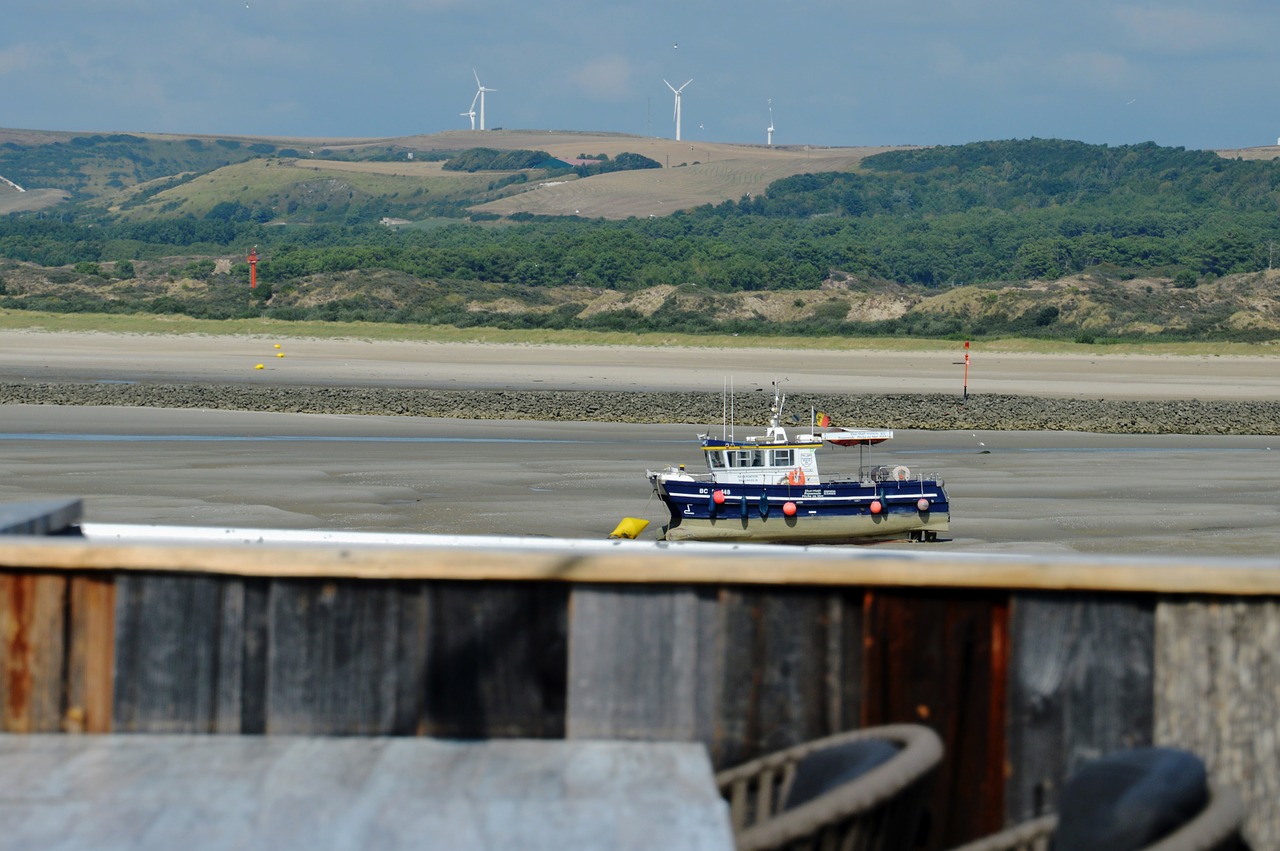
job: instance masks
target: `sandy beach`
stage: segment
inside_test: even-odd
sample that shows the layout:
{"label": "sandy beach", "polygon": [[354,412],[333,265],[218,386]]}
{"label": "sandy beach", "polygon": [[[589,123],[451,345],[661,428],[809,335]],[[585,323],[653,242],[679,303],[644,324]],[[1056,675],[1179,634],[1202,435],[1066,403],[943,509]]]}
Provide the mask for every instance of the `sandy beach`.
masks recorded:
{"label": "sandy beach", "polygon": [[[709,423],[650,425],[8,404],[0,407],[0,500],[84,497],[87,522],[603,537],[624,514],[663,523],[663,508],[651,495],[644,469],[697,460],[692,437]],[[952,495],[951,538],[930,546],[977,551],[1267,556],[1280,550],[1280,437],[1095,434],[1066,431],[903,431],[880,451],[883,459],[942,474]],[[908,364],[937,361],[939,354],[791,352],[614,349],[293,340],[282,343],[283,359],[269,339],[0,333],[0,381],[275,383],[289,385],[452,387],[499,389],[679,388],[718,392],[725,369],[740,369],[743,383],[785,377],[815,393],[849,384],[899,391],[959,385],[953,364],[938,364],[935,375],[909,376]],[[1280,399],[1280,361],[1261,358],[974,356],[971,387],[1042,388],[1045,395],[1149,399]],[[856,450],[841,451],[826,465],[857,464]]]}

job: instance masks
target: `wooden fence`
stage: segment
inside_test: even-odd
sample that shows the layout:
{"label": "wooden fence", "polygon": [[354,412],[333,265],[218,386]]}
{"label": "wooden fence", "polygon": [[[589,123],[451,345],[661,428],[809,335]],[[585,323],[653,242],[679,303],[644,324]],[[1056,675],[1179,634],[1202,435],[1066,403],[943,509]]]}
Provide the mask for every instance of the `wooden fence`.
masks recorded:
{"label": "wooden fence", "polygon": [[861,549],[812,555],[780,549],[766,558],[623,549],[611,553],[99,544],[77,539],[10,537],[0,544],[0,727],[11,733],[40,731],[604,738],[703,741],[718,768],[842,729],[905,721],[928,724],[942,735],[947,752],[931,805],[931,848],[947,847],[1051,809],[1063,780],[1081,760],[1126,747],[1154,743],[1185,747],[1206,759],[1212,773],[1245,794],[1253,847],[1280,848],[1280,562],[1195,562],[1033,557],[967,557],[931,547],[905,552]]}

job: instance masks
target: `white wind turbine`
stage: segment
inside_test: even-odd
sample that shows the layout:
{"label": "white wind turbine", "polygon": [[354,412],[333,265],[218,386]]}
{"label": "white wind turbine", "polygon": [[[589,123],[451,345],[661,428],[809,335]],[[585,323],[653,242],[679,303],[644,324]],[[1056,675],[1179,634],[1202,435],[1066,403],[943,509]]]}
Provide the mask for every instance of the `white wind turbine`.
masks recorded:
{"label": "white wind turbine", "polygon": [[769,124],[767,128],[767,146],[772,146],[772,137],[774,130],[774,126],[771,107],[771,99],[768,100],[769,110]]}
{"label": "white wind turbine", "polygon": [[480,93],[477,92],[468,111],[458,114],[462,117],[469,117],[471,125],[471,130],[476,130],[476,113],[475,108],[476,100],[480,97]]}
{"label": "white wind turbine", "polygon": [[678,89],[673,86],[664,78],[664,82],[674,94],[674,110],[675,132],[675,141],[681,141],[681,100],[683,90],[692,82],[691,78]]}
{"label": "white wind turbine", "polygon": [[[478,88],[476,97],[478,97],[480,106],[479,117],[479,130],[485,130],[485,93],[497,91],[495,89],[487,88],[482,85],[479,79],[478,74],[473,67],[473,76],[475,76]],[[474,98],[473,100],[473,110],[474,108]]]}

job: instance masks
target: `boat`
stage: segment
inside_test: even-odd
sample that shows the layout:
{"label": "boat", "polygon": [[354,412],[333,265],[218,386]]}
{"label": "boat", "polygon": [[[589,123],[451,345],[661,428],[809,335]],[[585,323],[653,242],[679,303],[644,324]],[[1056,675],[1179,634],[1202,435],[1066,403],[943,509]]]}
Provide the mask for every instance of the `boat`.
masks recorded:
{"label": "boat", "polygon": [[[691,473],[684,464],[646,472],[658,498],[665,504],[671,517],[658,536],[667,541],[719,541],[824,544],[904,537],[914,541],[936,541],[939,532],[949,530],[949,499],[938,473],[914,473],[906,465],[869,464],[870,448],[893,439],[893,430],[834,427],[827,416],[811,411],[808,430],[790,435],[782,424],[785,396],[775,382],[768,427],[763,434],[736,439],[727,428],[719,439],[703,433],[697,436],[707,469],[706,473]],[[818,469],[818,452],[841,454],[842,450],[827,447],[858,448],[857,474],[828,477]]]}

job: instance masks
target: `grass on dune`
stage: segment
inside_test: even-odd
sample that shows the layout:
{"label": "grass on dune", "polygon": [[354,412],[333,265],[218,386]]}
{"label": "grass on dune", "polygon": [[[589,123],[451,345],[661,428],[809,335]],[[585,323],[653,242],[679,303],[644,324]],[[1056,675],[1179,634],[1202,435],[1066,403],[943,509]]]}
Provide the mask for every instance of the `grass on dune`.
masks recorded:
{"label": "grass on dune", "polygon": [[[48,312],[0,310],[0,330],[75,333],[240,335],[304,338],[526,345],[568,345],[811,350],[815,351],[868,350],[891,351],[954,351],[961,356],[964,343],[954,340],[890,337],[754,337],[708,334],[637,333],[566,330],[518,330],[376,323],[347,323],[312,321],[284,321],[265,318],[210,320],[170,315],[118,314],[56,314]],[[1255,356],[1280,356],[1275,345],[1221,342],[1205,343],[1153,343],[1081,344],[1069,342],[1010,338],[972,342],[973,351],[1016,353],[1102,355]]]}

